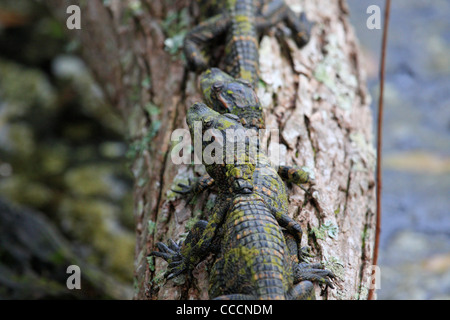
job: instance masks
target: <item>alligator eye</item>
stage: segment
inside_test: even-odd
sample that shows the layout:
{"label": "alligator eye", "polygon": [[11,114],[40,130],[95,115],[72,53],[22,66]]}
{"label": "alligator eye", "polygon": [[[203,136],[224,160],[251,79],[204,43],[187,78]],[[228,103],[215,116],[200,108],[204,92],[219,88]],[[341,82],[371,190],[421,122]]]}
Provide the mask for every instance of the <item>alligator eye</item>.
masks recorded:
{"label": "alligator eye", "polygon": [[214,92],[218,92],[222,90],[224,86],[224,83],[222,82],[217,82],[212,85],[212,89]]}

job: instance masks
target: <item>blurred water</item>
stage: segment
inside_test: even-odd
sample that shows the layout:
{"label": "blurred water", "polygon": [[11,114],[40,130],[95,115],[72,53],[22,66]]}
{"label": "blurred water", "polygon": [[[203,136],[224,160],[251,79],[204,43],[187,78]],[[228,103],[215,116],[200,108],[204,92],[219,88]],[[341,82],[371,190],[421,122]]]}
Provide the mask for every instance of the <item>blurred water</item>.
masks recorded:
{"label": "blurred water", "polygon": [[[431,3],[418,0],[392,0],[386,71],[384,125],[383,136],[383,160],[382,227],[380,252],[381,288],[378,292],[378,299],[450,299],[450,90],[450,58],[449,54],[450,38],[450,1],[438,0]],[[368,86],[373,98],[372,106],[375,118],[378,98],[378,70],[382,30],[370,30],[366,27],[367,7],[374,4],[384,10],[384,0],[348,0],[352,21],[365,56],[366,69],[368,73]]]}

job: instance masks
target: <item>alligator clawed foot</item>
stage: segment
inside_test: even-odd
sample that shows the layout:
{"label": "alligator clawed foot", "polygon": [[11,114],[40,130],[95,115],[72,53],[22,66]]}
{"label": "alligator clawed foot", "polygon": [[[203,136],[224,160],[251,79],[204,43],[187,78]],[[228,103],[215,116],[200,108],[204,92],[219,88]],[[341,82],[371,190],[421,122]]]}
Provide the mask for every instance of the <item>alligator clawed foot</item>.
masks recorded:
{"label": "alligator clawed foot", "polygon": [[327,287],[334,289],[334,287],[331,280],[335,279],[336,277],[332,272],[324,268],[324,266],[320,263],[299,263],[295,271],[295,275],[296,281],[303,281],[307,280],[313,282],[325,285]]}
{"label": "alligator clawed foot", "polygon": [[162,258],[169,263],[168,268],[164,276],[166,278],[169,280],[179,275],[188,269],[186,263],[185,259],[181,253],[181,240],[178,244],[170,238],[167,245],[159,241],[156,245],[160,251],[154,251],[150,253],[150,256],[154,256]]}
{"label": "alligator clawed foot", "polygon": [[191,178],[189,178],[188,181],[189,181],[189,185],[184,184],[182,183],[178,183],[178,185],[177,185],[179,189],[170,189],[174,192],[183,196],[187,204],[189,204],[192,200],[194,197],[194,193],[193,188],[194,190],[193,184]]}

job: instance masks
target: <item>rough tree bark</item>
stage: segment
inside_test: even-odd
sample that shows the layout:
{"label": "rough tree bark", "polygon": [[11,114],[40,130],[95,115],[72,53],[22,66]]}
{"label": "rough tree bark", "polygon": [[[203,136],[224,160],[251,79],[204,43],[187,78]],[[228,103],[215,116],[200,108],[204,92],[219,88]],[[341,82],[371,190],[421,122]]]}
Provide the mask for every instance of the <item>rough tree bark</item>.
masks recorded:
{"label": "rough tree bark", "polygon": [[[366,299],[372,254],[374,227],[374,171],[375,155],[372,138],[372,119],[362,66],[354,31],[349,23],[346,1],[310,0],[287,0],[294,11],[304,10],[310,20],[315,22],[310,43],[301,50],[287,37],[279,37],[276,31],[264,36],[260,46],[261,78],[266,84],[258,88],[258,94],[265,108],[267,127],[280,130],[279,146],[287,164],[309,167],[314,172],[317,183],[312,198],[297,186],[289,186],[290,204],[290,215],[301,224],[305,232],[303,241],[311,246],[316,256],[314,261],[322,261],[338,275],[337,289],[325,292],[321,298],[336,299]],[[196,75],[186,70],[183,60],[168,49],[186,29],[195,24],[198,11],[191,9],[190,1],[118,0],[66,1],[51,0],[52,10],[65,22],[67,18],[66,9],[68,5],[76,4],[81,6],[82,30],[68,32],[81,42],[83,56],[111,101],[124,118],[130,144],[130,154],[135,181],[134,197],[136,225],[135,299],[207,299],[207,275],[208,259],[197,267],[192,281],[164,282],[161,276],[167,265],[162,259],[155,260],[147,258],[157,241],[165,241],[169,238],[179,239],[194,219],[207,216],[214,194],[202,195],[194,205],[188,205],[169,190],[177,183],[196,173],[194,166],[176,165],[171,161],[171,133],[178,128],[186,128],[185,117],[186,111],[194,101],[200,101]],[[183,25],[184,18],[188,18],[188,26]]]}

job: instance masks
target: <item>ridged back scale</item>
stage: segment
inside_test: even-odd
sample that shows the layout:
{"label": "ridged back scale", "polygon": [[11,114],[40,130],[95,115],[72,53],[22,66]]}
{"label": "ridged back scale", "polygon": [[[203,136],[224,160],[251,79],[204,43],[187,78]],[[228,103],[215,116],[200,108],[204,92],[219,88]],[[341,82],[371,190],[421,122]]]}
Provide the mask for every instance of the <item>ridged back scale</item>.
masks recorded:
{"label": "ridged back scale", "polygon": [[226,71],[235,78],[241,78],[247,80],[254,85],[258,77],[258,65],[259,61],[258,46],[258,41],[255,26],[256,8],[252,0],[227,0],[226,8],[231,20],[231,32],[227,33],[225,53],[226,57]]}
{"label": "ridged back scale", "polygon": [[292,273],[287,262],[285,252],[287,250],[283,234],[272,214],[260,197],[254,194],[248,195],[238,195],[233,200],[233,206],[229,212],[223,226],[223,233],[222,248],[212,269],[211,288],[210,293],[212,297],[238,293],[253,296],[257,299],[285,299],[285,293],[289,290],[289,285],[292,281]]}

